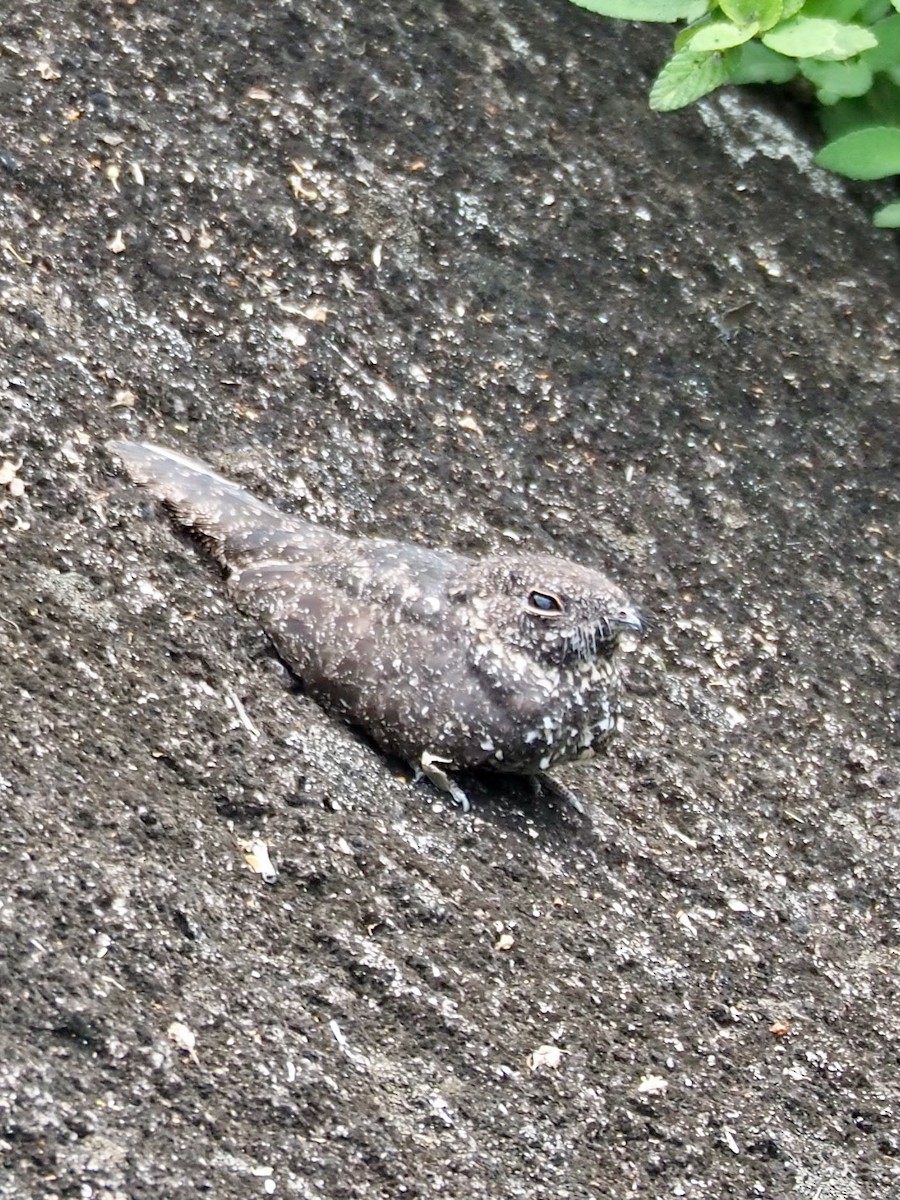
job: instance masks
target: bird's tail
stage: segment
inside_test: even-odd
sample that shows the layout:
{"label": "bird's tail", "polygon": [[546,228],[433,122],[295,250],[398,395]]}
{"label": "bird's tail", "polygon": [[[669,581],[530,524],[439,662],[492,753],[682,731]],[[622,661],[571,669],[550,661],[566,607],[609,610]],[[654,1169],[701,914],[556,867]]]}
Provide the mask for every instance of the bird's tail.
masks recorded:
{"label": "bird's tail", "polygon": [[133,480],[145,488],[167,508],[178,522],[199,539],[206,549],[226,568],[237,569],[264,558],[298,560],[309,554],[320,554],[332,539],[338,540],[340,536],[301,519],[292,517],[257,499],[201,462],[171,450],[151,444],[113,439],[107,443],[108,450],[120,460]]}

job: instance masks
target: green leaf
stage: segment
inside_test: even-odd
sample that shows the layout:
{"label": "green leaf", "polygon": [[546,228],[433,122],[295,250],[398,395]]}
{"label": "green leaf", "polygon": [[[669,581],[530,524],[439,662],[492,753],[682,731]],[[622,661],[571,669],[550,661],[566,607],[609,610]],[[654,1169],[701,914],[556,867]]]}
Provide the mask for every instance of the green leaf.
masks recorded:
{"label": "green leaf", "polygon": [[797,75],[797,61],[774,52],[758,41],[751,41],[728,52],[724,57],[729,83],[740,84],[784,83]]}
{"label": "green leaf", "polygon": [[632,20],[671,22],[679,20],[696,20],[710,9],[707,0],[571,0],[581,7],[608,17]]}
{"label": "green leaf", "polygon": [[873,73],[869,66],[860,60],[836,62],[809,59],[800,61],[800,72],[816,86],[818,99],[821,103],[831,105],[844,98],[861,96],[868,92],[872,84]]}
{"label": "green leaf", "polygon": [[743,26],[755,25],[757,28],[768,29],[784,17],[782,0],[719,0],[719,6],[723,14],[736,25]]}
{"label": "green leaf", "polygon": [[900,15],[894,14],[872,26],[871,31],[877,40],[877,46],[863,53],[862,58],[873,71],[895,69],[900,65]]}
{"label": "green leaf", "polygon": [[783,0],[783,6],[782,19],[786,21],[800,12],[807,0]]}
{"label": "green leaf", "polygon": [[832,19],[842,22],[848,22],[855,18],[863,7],[865,0],[806,0],[803,9],[804,16],[812,18],[825,18]]}
{"label": "green leaf", "polygon": [[847,24],[832,19],[798,16],[776,26],[762,36],[763,43],[777,52],[796,58],[815,58],[832,61],[846,59],[876,46],[878,41],[871,32],[859,25]]}
{"label": "green leaf", "polygon": [[893,202],[876,211],[873,218],[874,223],[877,227],[884,228],[896,228],[900,227],[900,202]]}
{"label": "green leaf", "polygon": [[754,24],[741,28],[731,22],[723,21],[713,21],[688,32],[683,41],[678,42],[678,49],[689,49],[695,53],[728,49],[746,42],[758,32],[758,26]]}
{"label": "green leaf", "polygon": [[900,172],[900,126],[884,126],[872,125],[846,134],[826,144],[816,156],[817,163],[825,168],[854,179],[877,179]]}
{"label": "green leaf", "polygon": [[864,0],[860,13],[860,19],[863,24],[870,26],[890,13],[892,9],[897,7],[889,0]]}
{"label": "green leaf", "polygon": [[896,6],[889,0],[866,0],[862,7],[860,14],[860,19],[863,24],[870,26],[890,13]]}
{"label": "green leaf", "polygon": [[860,19],[864,24],[869,25],[889,14],[891,9],[895,7],[890,0],[864,0],[860,13]]}
{"label": "green leaf", "polygon": [[870,95],[863,99],[846,99],[830,107],[823,108],[817,114],[827,140],[831,142],[859,129],[876,124],[890,124],[894,122],[875,119],[869,106]]}
{"label": "green leaf", "polygon": [[869,112],[869,120],[857,122],[857,125],[867,124],[900,125],[900,88],[883,73],[876,73],[871,89],[865,98],[865,104]]}
{"label": "green leaf", "polygon": [[650,108],[657,111],[670,111],[684,106],[713,90],[727,80],[727,74],[722,56],[715,52],[701,54],[683,50],[676,53],[662,68],[652,86],[649,99]]}

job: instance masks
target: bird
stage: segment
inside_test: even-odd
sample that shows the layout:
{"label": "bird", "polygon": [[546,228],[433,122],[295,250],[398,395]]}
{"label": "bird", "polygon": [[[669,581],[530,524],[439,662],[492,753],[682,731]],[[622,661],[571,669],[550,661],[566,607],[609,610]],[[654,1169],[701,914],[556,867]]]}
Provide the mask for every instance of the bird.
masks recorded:
{"label": "bird", "polygon": [[617,583],[598,570],[546,553],[489,554],[479,558],[395,539],[346,535],[272,507],[194,458],[156,444],[118,439],[106,444],[134,482],[151,493],[224,569],[228,591],[238,608],[261,625],[284,662],[318,703],[360,729],[386,751],[400,757],[468,812],[470,800],[455,776],[460,772],[483,769],[532,777],[581,807],[569,789],[543,774],[556,765],[592,759],[622,726],[622,635],[642,635],[647,623],[640,609]]}

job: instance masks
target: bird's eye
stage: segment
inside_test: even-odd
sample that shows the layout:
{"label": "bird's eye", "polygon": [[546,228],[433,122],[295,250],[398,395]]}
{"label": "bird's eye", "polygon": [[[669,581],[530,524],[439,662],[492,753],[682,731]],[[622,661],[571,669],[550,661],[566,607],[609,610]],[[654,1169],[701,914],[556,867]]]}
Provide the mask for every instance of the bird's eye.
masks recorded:
{"label": "bird's eye", "polygon": [[552,594],[537,591],[533,591],[528,594],[527,603],[528,610],[537,615],[544,616],[559,614],[563,612],[563,606],[560,600]]}

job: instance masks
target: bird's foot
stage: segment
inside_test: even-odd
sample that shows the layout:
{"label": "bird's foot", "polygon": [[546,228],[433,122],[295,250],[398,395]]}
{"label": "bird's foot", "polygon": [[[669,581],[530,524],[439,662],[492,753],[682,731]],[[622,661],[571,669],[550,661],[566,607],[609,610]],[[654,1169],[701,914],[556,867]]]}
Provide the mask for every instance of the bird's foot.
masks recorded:
{"label": "bird's foot", "polygon": [[421,756],[420,763],[416,768],[416,775],[413,782],[424,775],[438,789],[450,795],[453,800],[460,806],[463,812],[467,812],[471,809],[467,795],[459,785],[448,776],[441,766],[451,764],[452,760],[436,756],[428,751],[424,751]]}
{"label": "bird's foot", "polygon": [[585,810],[580,800],[572,790],[559,781],[546,774],[536,774],[530,777],[535,796],[553,797],[559,799],[573,808],[580,814],[584,816]]}

